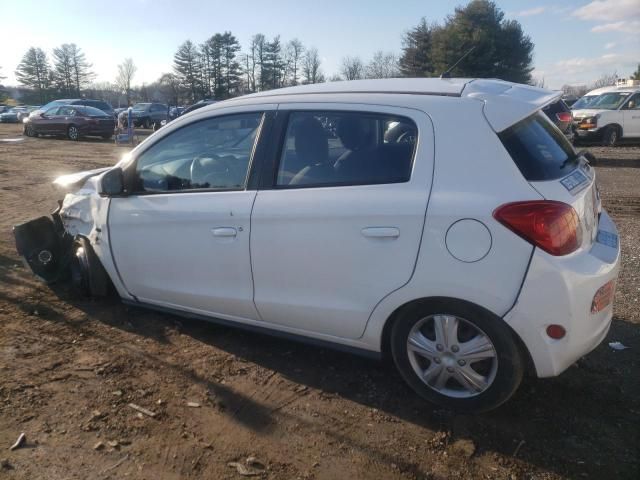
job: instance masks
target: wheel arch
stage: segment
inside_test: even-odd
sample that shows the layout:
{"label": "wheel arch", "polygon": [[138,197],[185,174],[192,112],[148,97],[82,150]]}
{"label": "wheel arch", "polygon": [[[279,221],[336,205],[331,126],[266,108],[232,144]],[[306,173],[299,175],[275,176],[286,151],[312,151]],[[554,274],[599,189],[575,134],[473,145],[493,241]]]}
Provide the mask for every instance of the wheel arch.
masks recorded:
{"label": "wheel arch", "polygon": [[391,334],[394,324],[401,315],[411,309],[423,305],[427,308],[430,303],[446,301],[452,301],[464,303],[474,308],[485,310],[498,318],[511,334],[520,352],[525,363],[527,373],[534,375],[536,374],[535,366],[529,350],[526,345],[514,329],[501,317],[485,307],[469,301],[453,297],[435,296],[433,297],[423,297],[411,300],[397,307],[386,320],[383,327],[380,342],[380,350],[383,360],[386,362],[392,361],[391,354]]}
{"label": "wheel arch", "polygon": [[114,285],[112,280],[92,246],[89,238],[82,234],[77,234],[74,238],[72,246],[72,255],[75,255],[76,246],[82,246],[86,253],[87,267],[87,272],[88,292],[90,296],[97,297],[104,297],[109,295],[114,289]]}

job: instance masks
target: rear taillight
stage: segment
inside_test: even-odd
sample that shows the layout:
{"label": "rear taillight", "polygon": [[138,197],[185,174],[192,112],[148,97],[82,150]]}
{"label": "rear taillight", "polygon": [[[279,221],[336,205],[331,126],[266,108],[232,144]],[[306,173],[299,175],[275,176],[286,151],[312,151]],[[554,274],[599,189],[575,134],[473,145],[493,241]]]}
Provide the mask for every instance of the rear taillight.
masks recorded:
{"label": "rear taillight", "polygon": [[571,122],[572,120],[572,116],[570,112],[560,112],[556,114],[557,119],[561,122]]}
{"label": "rear taillight", "polygon": [[581,231],[579,218],[574,208],[567,204],[557,201],[543,200],[541,201],[528,201],[508,203],[497,208],[493,213],[495,219],[524,239],[552,255],[559,256],[571,253],[578,249],[581,243]]}

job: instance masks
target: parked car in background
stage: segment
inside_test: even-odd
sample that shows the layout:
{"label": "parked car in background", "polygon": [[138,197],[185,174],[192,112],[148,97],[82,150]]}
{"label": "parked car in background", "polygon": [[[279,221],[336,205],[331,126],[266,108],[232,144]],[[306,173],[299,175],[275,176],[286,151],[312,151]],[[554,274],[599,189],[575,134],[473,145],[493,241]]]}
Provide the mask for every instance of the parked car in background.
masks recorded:
{"label": "parked car in background", "polygon": [[604,340],[612,320],[614,287],[621,263],[617,228],[599,201],[594,170],[540,110],[561,97],[557,92],[496,80],[406,78],[323,83],[262,92],[212,105],[182,116],[142,142],[117,166],[64,176],[54,182],[70,191],[53,217],[42,217],[14,228],[17,249],[38,276],[51,281],[69,274],[82,294],[104,295],[112,285],[125,303],[343,348],[371,356],[389,355],[407,384],[424,398],[442,406],[468,412],[487,411],[512,397],[528,368],[539,377],[557,376]]}
{"label": "parked car in background", "polygon": [[99,109],[115,118],[116,115],[112,106],[108,103],[102,100],[84,99],[58,99],[60,100],[55,100],[48,103],[31,113],[30,117],[41,112],[46,111],[55,106],[70,105],[81,105],[88,106]]}
{"label": "parked car in background", "polygon": [[579,97],[575,95],[562,95],[564,96],[560,99],[569,107],[571,107],[574,103],[578,101]]}
{"label": "parked car in background", "polygon": [[182,115],[186,114],[206,106],[209,105],[213,104],[217,102],[216,100],[209,99],[205,99],[197,102],[191,105],[185,109],[182,113]]}
{"label": "parked car in background", "polygon": [[5,105],[0,105],[0,114],[5,112],[11,109],[13,107]]}
{"label": "parked car in background", "polygon": [[114,134],[115,120],[113,116],[97,108],[81,105],[63,105],[52,107],[41,113],[29,117],[24,124],[24,134],[30,137],[42,135],[63,135],[72,140],[77,140],[85,136],[98,136],[108,140]]}
{"label": "parked car in background", "polygon": [[550,119],[562,132],[569,141],[573,142],[574,138],[573,123],[573,117],[570,109],[562,99],[550,104],[542,109],[542,110]]}
{"label": "parked car in background", "polygon": [[622,86],[618,87],[607,87],[587,94],[592,97],[586,105],[582,108],[572,110],[576,140],[600,141],[607,146],[614,146],[622,139],[640,139],[640,87],[634,86]]}
{"label": "parked car in background", "polygon": [[173,120],[177,118],[181,115],[182,115],[186,108],[187,107],[178,106],[174,106],[176,107],[171,107],[169,111],[169,116],[168,120]]}
{"label": "parked car in background", "polygon": [[155,124],[160,125],[163,120],[167,120],[168,116],[168,107],[166,104],[156,103],[136,103],[132,109],[132,114],[135,127],[136,126],[142,127],[146,129],[152,128]]}
{"label": "parked car in background", "polygon": [[27,108],[22,106],[20,107],[14,107],[0,114],[0,123],[19,123],[19,114],[25,113],[27,110]]}
{"label": "parked car in background", "polygon": [[24,111],[18,113],[18,122],[22,122],[29,116],[31,112],[35,111],[41,108],[41,106],[26,106]]}

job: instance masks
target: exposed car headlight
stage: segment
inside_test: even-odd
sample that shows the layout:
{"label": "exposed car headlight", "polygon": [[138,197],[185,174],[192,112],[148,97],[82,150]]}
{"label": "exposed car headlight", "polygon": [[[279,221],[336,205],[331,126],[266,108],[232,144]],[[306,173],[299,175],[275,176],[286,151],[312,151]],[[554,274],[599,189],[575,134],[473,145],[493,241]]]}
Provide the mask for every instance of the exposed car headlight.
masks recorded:
{"label": "exposed car headlight", "polygon": [[597,125],[598,114],[594,116],[586,117],[581,120],[579,126],[579,128],[588,129],[595,128]]}

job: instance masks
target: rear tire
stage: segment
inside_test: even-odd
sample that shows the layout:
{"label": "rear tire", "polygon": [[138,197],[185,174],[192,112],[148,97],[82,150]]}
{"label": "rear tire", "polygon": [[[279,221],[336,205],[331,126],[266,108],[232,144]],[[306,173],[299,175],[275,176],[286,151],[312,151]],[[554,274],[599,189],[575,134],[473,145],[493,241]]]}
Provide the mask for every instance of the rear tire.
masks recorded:
{"label": "rear tire", "polygon": [[435,298],[416,303],[403,310],[394,323],[391,333],[391,350],[394,361],[402,377],[413,390],[425,399],[440,406],[467,413],[478,413],[493,409],[505,402],[514,394],[522,380],[525,368],[525,361],[513,333],[501,318],[482,308],[467,302],[445,298]]}
{"label": "rear tire", "polygon": [[619,138],[620,134],[618,128],[614,126],[608,126],[605,130],[603,134],[603,146],[607,146],[612,147],[617,145]]}
{"label": "rear tire", "polygon": [[35,131],[32,124],[27,124],[25,130],[25,135],[29,137],[34,137],[35,135]]}

